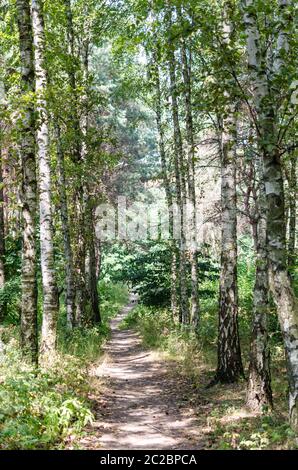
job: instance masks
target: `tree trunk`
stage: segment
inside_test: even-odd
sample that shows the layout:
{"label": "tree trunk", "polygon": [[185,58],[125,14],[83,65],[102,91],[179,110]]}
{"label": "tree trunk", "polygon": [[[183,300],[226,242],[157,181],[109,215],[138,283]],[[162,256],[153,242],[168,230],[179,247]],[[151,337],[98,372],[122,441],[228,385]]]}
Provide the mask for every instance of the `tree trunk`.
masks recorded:
{"label": "tree trunk", "polygon": [[172,258],[171,265],[171,309],[173,318],[177,318],[178,314],[177,285],[178,278],[177,267],[177,246],[174,237],[173,203],[172,191],[168,174],[164,138],[164,130],[162,122],[162,100],[159,71],[157,59],[157,54],[154,54],[153,59],[155,63],[155,67],[153,72],[155,76],[156,98],[156,120],[159,139],[159,149],[161,162],[163,182],[165,190],[168,210],[169,214],[169,231],[171,247],[171,254]]}
{"label": "tree trunk", "polygon": [[[77,194],[78,228],[77,229],[77,256],[76,271],[77,275],[76,280],[77,291],[76,302],[76,317],[79,325],[82,322],[86,306],[89,302],[93,310],[93,314],[96,321],[100,321],[99,305],[96,306],[96,298],[98,301],[97,282],[90,283],[90,277],[86,280],[86,265],[89,262],[86,256],[88,251],[90,250],[88,237],[90,236],[93,240],[90,254],[95,256],[94,249],[94,240],[92,234],[94,230],[92,218],[88,212],[91,201],[89,194],[88,182],[82,181],[80,175],[80,182]],[[81,58],[83,67],[84,81],[84,94],[82,98],[83,108],[81,112],[80,129],[82,140],[80,147],[80,158],[79,162],[82,166],[86,161],[88,150],[87,140],[88,138],[89,119],[88,110],[88,87],[89,65],[89,40],[87,36],[83,41],[82,57]],[[92,272],[97,268],[92,268]]]}
{"label": "tree trunk", "polygon": [[296,209],[297,189],[296,166],[296,155],[294,154],[291,159],[291,165],[289,187],[290,196],[289,213],[289,228],[288,251],[288,265],[291,272],[295,266],[296,260]]}
{"label": "tree trunk", "polygon": [[[190,322],[187,291],[186,251],[185,229],[184,222],[185,215],[184,204],[186,199],[183,150],[181,132],[179,118],[179,113],[177,96],[176,73],[174,46],[170,38],[170,42],[168,52],[168,58],[170,81],[171,108],[174,134],[174,157],[175,179],[177,206],[178,206],[180,223],[180,234],[179,246],[180,250],[179,257],[179,268],[180,304],[180,316],[182,323],[187,324]],[[171,25],[171,13],[170,11],[169,20],[169,25]]]}
{"label": "tree trunk", "polygon": [[33,43],[30,9],[28,0],[17,0],[16,4],[19,35],[19,43],[21,62],[21,89],[23,98],[20,122],[20,136],[19,149],[21,158],[22,176],[21,196],[22,206],[23,237],[22,252],[22,299],[21,322],[21,344],[23,353],[30,358],[32,362],[37,363],[38,357],[37,322],[37,295],[36,272],[36,227],[37,205],[36,167],[35,154],[35,118],[33,102],[34,82]]}
{"label": "tree trunk", "polygon": [[101,324],[101,318],[99,305],[98,286],[98,281],[96,269],[97,267],[96,257],[95,242],[95,232],[93,220],[94,216],[93,210],[91,204],[90,199],[87,203],[86,211],[88,232],[87,237],[88,243],[88,280],[89,294],[91,306],[92,316],[92,324]]}
{"label": "tree trunk", "polygon": [[191,99],[191,75],[190,62],[187,57],[186,45],[183,38],[181,49],[182,64],[184,87],[184,91],[186,118],[187,152],[188,163],[187,167],[188,171],[188,188],[190,215],[190,225],[191,239],[190,254],[191,276],[191,310],[190,315],[191,321],[195,328],[198,328],[200,310],[198,288],[198,261],[197,238],[197,225],[196,200],[195,177],[195,150],[193,126],[192,106]]}
{"label": "tree trunk", "polygon": [[67,325],[69,329],[73,328],[75,321],[74,311],[75,299],[74,277],[73,256],[69,224],[68,207],[67,200],[64,161],[64,153],[62,147],[60,131],[59,125],[56,125],[57,157],[58,183],[59,187],[60,205],[61,219],[63,235],[65,264],[66,288],[66,292],[65,301],[66,305]]}
{"label": "tree trunk", "polygon": [[266,246],[266,212],[265,189],[262,180],[263,179],[262,164],[258,161],[257,164],[260,168],[256,168],[258,176],[260,181],[258,194],[258,198],[255,202],[256,205],[253,223],[253,230],[256,258],[256,267],[255,282],[253,296],[253,317],[249,372],[247,392],[247,404],[250,409],[257,412],[261,412],[273,406],[272,397],[270,369],[270,353],[268,341],[268,325],[269,303],[268,293],[269,289],[268,276],[268,262]]}
{"label": "tree trunk", "polygon": [[97,282],[99,282],[101,274],[102,253],[102,244],[100,239],[97,239],[96,234],[95,232],[95,246],[96,264],[96,274]]}
{"label": "tree trunk", "polygon": [[[267,249],[269,265],[269,284],[277,308],[279,320],[284,340],[287,359],[289,387],[289,412],[290,422],[293,428],[298,430],[298,362],[297,358],[298,336],[298,313],[297,304],[287,269],[286,235],[283,180],[279,146],[276,140],[278,134],[277,129],[276,115],[274,107],[274,96],[269,94],[267,71],[261,48],[257,20],[258,9],[256,0],[246,0],[245,22],[247,37],[248,64],[254,89],[254,99],[258,117],[259,145],[262,151],[264,170],[264,180],[266,196],[267,222]],[[278,43],[278,47],[287,50],[288,46],[285,42],[287,37],[283,29],[285,25],[284,21],[285,11],[290,3],[286,0],[280,0],[280,29]],[[279,73],[283,65],[282,57],[278,49],[274,66],[275,73]]]}
{"label": "tree trunk", "polygon": [[56,333],[58,313],[59,309],[58,302],[58,292],[55,273],[51,203],[51,179],[50,158],[48,140],[49,140],[48,117],[46,97],[47,85],[47,78],[45,64],[45,40],[42,4],[41,0],[31,0],[32,18],[35,58],[35,71],[36,85],[38,122],[36,138],[37,138],[37,149],[39,169],[39,191],[40,213],[40,232],[41,264],[43,295],[43,313],[40,352],[46,361],[50,359],[56,348]]}
{"label": "tree trunk", "polygon": [[72,157],[73,161],[78,162],[81,157],[81,134],[80,121],[78,111],[78,95],[77,86],[76,71],[77,63],[79,63],[79,59],[75,55],[75,35],[73,21],[73,16],[71,4],[71,0],[64,0],[65,10],[67,22],[67,41],[69,58],[68,65],[68,74],[71,90],[71,116],[72,136],[73,144],[71,149]]}
{"label": "tree trunk", "polygon": [[221,158],[221,210],[222,214],[221,223],[222,227],[221,236],[221,262],[220,285],[219,319],[218,336],[218,364],[214,382],[228,383],[232,383],[238,380],[240,376],[244,376],[241,357],[241,353],[238,326],[238,299],[237,276],[237,217],[236,194],[236,166],[235,162],[236,154],[236,125],[235,110],[230,108],[227,119],[223,120]]}
{"label": "tree trunk", "polygon": [[87,299],[87,289],[85,273],[86,275],[86,247],[85,224],[85,207],[83,194],[84,190],[81,186],[77,191],[75,196],[76,200],[76,233],[75,237],[76,243],[74,254],[75,278],[75,288],[76,292],[75,299],[75,326],[81,326],[84,318]]}
{"label": "tree trunk", "polygon": [[[226,101],[224,111],[225,117],[218,120],[220,124],[221,158],[221,261],[219,307],[218,342],[218,361],[217,370],[213,382],[230,383],[236,382],[244,374],[242,362],[238,324],[238,296],[237,273],[237,208],[236,185],[236,157],[237,135],[237,106],[233,104],[234,98],[229,79],[226,75],[223,79],[224,90],[223,95]],[[233,34],[229,8],[231,4],[227,3],[223,13],[223,19],[222,30],[223,42],[222,55],[228,47],[233,47],[232,39]]]}
{"label": "tree trunk", "polygon": [[[267,248],[269,263],[269,284],[276,305],[285,346],[288,366],[289,390],[289,401],[290,421],[294,429],[298,429],[298,362],[297,358],[298,338],[298,314],[297,301],[294,294],[287,268],[286,231],[284,216],[284,201],[282,172],[280,160],[277,149],[273,152],[265,148],[263,156],[265,169],[264,174],[264,179],[266,190],[267,216]],[[271,136],[275,136],[275,131],[272,130]],[[266,136],[268,131],[268,126],[266,129]]]}
{"label": "tree trunk", "polygon": [[[84,318],[87,301],[87,281],[85,277],[86,257],[85,234],[85,217],[84,186],[81,180],[81,174],[82,170],[79,169],[79,180],[77,186],[75,197],[76,221],[76,226],[74,256],[75,282],[75,324],[80,327]],[[72,9],[70,0],[64,0],[65,9],[67,21],[67,33],[68,51],[70,58],[68,72],[69,80],[71,88],[71,98],[72,112],[71,121],[73,137],[73,145],[71,151],[73,161],[80,167],[85,157],[85,143],[82,143],[83,134],[78,111],[78,98],[76,74],[76,60],[79,64],[79,57],[75,57],[75,38]],[[84,115],[81,120],[85,122]],[[85,68],[83,73],[87,74]]]}
{"label": "tree trunk", "polygon": [[[5,231],[4,208],[4,202],[3,179],[3,173],[2,160],[4,156],[4,152],[2,148],[3,143],[2,142],[2,138],[0,134],[0,289],[4,289],[5,283]],[[5,299],[5,295],[0,304],[0,322],[2,322],[6,316],[7,307]],[[3,129],[0,129],[1,134]]]}

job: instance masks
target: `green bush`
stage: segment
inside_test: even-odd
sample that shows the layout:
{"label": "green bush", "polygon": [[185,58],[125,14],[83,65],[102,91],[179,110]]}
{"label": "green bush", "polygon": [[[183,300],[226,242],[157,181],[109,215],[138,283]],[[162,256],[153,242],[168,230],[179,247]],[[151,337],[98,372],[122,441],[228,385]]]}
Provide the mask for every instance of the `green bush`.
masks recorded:
{"label": "green bush", "polygon": [[67,330],[65,318],[65,308],[63,307],[59,320],[58,331],[58,354],[50,370],[37,370],[25,363],[22,357],[18,341],[19,333],[19,328],[11,324],[0,327],[0,340],[5,353],[0,354],[0,449],[50,449],[63,447],[65,440],[74,438],[82,432],[84,428],[92,419],[91,404],[87,398],[90,388],[87,366],[100,355],[103,342],[109,334],[108,319],[117,313],[128,300],[128,292],[126,287],[121,284],[114,285],[101,282],[99,288],[101,296],[101,306],[103,322],[100,326],[88,328],[75,328],[71,331]]}
{"label": "green bush", "polygon": [[[129,282],[139,294],[142,302],[147,305],[154,305],[160,307],[166,307],[170,305],[171,285],[171,267],[172,259],[170,246],[168,242],[147,241],[142,243],[135,243],[131,246],[127,244],[121,244],[106,248],[103,257],[102,269],[103,273],[103,278],[108,281]],[[205,296],[211,295],[209,291],[201,288],[201,282],[207,279],[215,281],[218,277],[218,267],[206,253],[203,259],[201,256],[198,261],[200,284],[200,295]],[[187,286],[190,294],[191,290],[190,267],[188,266]]]}
{"label": "green bush", "polygon": [[169,310],[165,309],[158,309],[154,307],[148,307],[143,305],[139,305],[129,313],[122,323],[121,328],[136,328],[140,333],[145,346],[161,350],[171,358],[176,360],[183,364],[183,371],[190,376],[197,374],[196,365],[200,365],[204,358],[205,350],[204,353],[195,333],[191,329],[176,323],[172,319]]}
{"label": "green bush", "polygon": [[128,302],[128,289],[126,285],[121,282],[112,282],[104,280],[100,280],[98,288],[99,292],[101,313],[102,319],[104,323],[118,313],[119,309]]}
{"label": "green bush", "polygon": [[6,305],[6,322],[9,323],[17,324],[19,320],[20,316],[20,277],[14,277],[5,283],[4,287],[0,289],[0,307]]}
{"label": "green bush", "polygon": [[87,361],[92,361],[96,359],[100,353],[103,343],[109,335],[110,331],[108,323],[109,319],[116,315],[123,305],[127,304],[128,298],[128,290],[126,286],[120,283],[114,284],[100,281],[99,286],[100,304],[100,308],[102,320],[102,324],[97,326],[87,327],[77,327],[70,331],[66,326],[66,314],[64,306],[60,316],[58,331],[58,348],[60,353],[72,355]]}
{"label": "green bush", "polygon": [[23,361],[16,342],[13,338],[5,347],[5,357],[0,364],[0,399],[1,403],[0,420],[0,449],[49,449],[58,445],[62,440],[80,433],[86,424],[92,420],[92,414],[90,410],[90,405],[85,397],[85,378],[81,368],[83,364],[70,356],[58,357],[51,371],[37,371]]}
{"label": "green bush", "polygon": [[58,336],[58,348],[60,353],[78,357],[85,361],[92,361],[97,358],[101,350],[102,344],[103,342],[109,334],[109,327],[105,325],[88,328],[84,327],[77,327],[72,330],[67,330],[66,328],[60,329]]}

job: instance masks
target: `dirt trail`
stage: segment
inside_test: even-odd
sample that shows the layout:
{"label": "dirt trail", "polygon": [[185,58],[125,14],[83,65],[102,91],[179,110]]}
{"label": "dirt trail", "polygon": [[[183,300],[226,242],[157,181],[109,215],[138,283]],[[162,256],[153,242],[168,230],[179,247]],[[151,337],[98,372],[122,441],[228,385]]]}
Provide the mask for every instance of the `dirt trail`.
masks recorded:
{"label": "dirt trail", "polygon": [[95,369],[92,373],[103,383],[100,387],[100,394],[96,400],[96,419],[92,426],[87,430],[87,434],[80,443],[80,448],[87,449],[103,449],[107,450],[122,449],[152,449],[156,450],[177,449],[199,449],[204,447],[196,415],[185,397],[188,391],[181,389],[181,384],[170,369],[171,364],[158,357],[156,353],[146,350],[142,347],[141,340],[137,333],[132,330],[119,330],[118,326],[135,304],[129,303],[111,323],[112,335],[105,348],[104,360]]}

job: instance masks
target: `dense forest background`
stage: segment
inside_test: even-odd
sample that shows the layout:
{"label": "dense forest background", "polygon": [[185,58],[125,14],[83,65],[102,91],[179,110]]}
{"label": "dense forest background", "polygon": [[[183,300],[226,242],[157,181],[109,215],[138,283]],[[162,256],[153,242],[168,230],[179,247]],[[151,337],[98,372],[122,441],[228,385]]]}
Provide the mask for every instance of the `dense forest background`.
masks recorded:
{"label": "dense forest background", "polygon": [[1,0],[0,10],[0,449],[64,448],[77,439],[93,419],[92,384],[88,378],[90,364],[100,357],[103,344],[110,334],[109,322],[128,301],[131,290],[139,295],[139,305],[128,314],[123,326],[138,329],[146,347],[156,349],[176,363],[181,376],[186,377],[194,394],[212,404],[206,415],[208,447],[228,449],[297,448],[298,412],[297,207],[297,114],[298,66],[297,5],[296,0],[118,0]]}

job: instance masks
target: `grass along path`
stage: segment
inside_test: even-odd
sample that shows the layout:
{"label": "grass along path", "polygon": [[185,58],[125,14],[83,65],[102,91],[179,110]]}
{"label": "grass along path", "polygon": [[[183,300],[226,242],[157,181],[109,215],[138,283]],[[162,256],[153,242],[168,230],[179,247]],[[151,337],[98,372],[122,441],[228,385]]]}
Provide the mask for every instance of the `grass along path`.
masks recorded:
{"label": "grass along path", "polygon": [[119,329],[119,325],[135,305],[132,300],[111,322],[111,337],[106,346],[103,360],[94,368],[93,373],[100,383],[100,389],[95,404],[95,420],[79,443],[79,447],[83,449],[104,449],[108,450],[121,449],[154,449],[158,450],[173,449],[199,449],[204,447],[202,436],[202,430],[196,414],[187,398],[189,394],[185,384],[171,372],[171,363],[163,360],[153,351],[145,350],[139,336],[135,331],[128,329]]}

